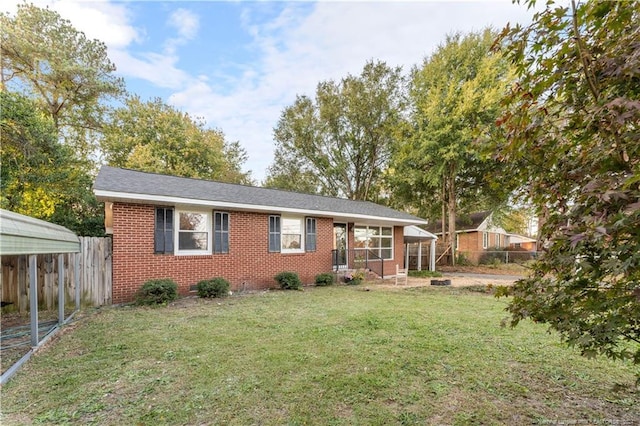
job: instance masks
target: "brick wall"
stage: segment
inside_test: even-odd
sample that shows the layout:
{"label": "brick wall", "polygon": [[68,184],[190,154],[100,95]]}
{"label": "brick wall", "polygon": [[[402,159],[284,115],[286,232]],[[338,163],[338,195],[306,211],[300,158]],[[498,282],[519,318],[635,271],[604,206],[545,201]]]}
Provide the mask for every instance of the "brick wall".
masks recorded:
{"label": "brick wall", "polygon": [[113,208],[113,303],[122,303],[132,301],[136,292],[145,281],[155,278],[170,278],[178,283],[180,295],[187,295],[191,286],[201,280],[220,276],[230,281],[232,290],[273,288],[277,285],[273,278],[278,273],[284,271],[296,271],[304,284],[314,283],[315,274],[332,271],[331,252],[333,245],[333,220],[326,218],[317,218],[317,251],[300,254],[268,253],[268,214],[236,211],[230,211],[230,232],[229,239],[230,253],[223,254],[179,256],[164,254],[154,254],[154,222],[155,206],[149,205],[114,203]]}

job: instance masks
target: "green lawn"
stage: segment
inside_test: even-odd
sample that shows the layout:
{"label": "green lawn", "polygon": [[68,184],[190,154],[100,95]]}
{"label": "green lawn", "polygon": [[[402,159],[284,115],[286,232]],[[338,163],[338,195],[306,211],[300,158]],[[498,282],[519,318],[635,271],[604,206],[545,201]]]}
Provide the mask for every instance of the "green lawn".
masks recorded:
{"label": "green lawn", "polygon": [[80,320],[29,362],[2,390],[2,425],[43,423],[56,424],[257,424],[261,425],[504,424],[542,424],[563,421],[567,424],[634,424],[640,420],[640,391],[634,390],[635,370],[628,364],[581,358],[574,350],[565,348],[544,327],[526,323],[514,329],[500,327],[505,302],[477,292],[448,288],[384,290],[371,285],[369,292],[362,286],[343,286],[260,293],[217,300],[184,299],[173,306],[158,308],[125,307],[104,309]]}

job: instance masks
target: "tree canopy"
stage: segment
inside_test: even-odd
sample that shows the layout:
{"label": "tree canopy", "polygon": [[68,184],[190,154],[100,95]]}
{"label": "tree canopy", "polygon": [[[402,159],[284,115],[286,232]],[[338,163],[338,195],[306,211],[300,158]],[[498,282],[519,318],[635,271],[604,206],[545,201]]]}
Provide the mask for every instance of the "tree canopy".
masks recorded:
{"label": "tree canopy", "polygon": [[[442,224],[449,223],[448,234],[454,235],[457,210],[461,207],[468,213],[488,206],[488,200],[502,200],[506,195],[499,186],[488,185],[488,177],[496,168],[498,164],[494,159],[484,157],[482,147],[491,132],[500,111],[500,101],[506,92],[512,74],[508,62],[501,55],[490,52],[497,34],[488,29],[478,33],[450,35],[422,65],[414,69],[410,89],[410,96],[412,108],[408,134],[395,156],[388,179],[394,190],[395,203],[414,206],[420,214],[432,219],[442,215]],[[450,244],[455,244],[455,238],[449,238]]]}
{"label": "tree canopy", "polygon": [[93,132],[100,128],[104,106],[100,101],[123,94],[124,81],[114,75],[115,65],[109,60],[105,44],[97,40],[89,40],[56,12],[46,8],[40,8],[32,4],[19,4],[16,15],[0,14],[2,67],[2,89],[22,93],[36,100],[50,117],[59,137],[74,147],[79,154],[88,157],[94,154]]}
{"label": "tree canopy", "polygon": [[585,2],[578,5],[573,2],[550,6],[535,15],[533,23],[526,27],[506,28],[503,33],[506,54],[517,66],[518,80],[506,100],[506,111],[499,121],[507,136],[506,142],[495,147],[496,156],[503,162],[505,173],[497,178],[504,184],[511,182],[534,207],[543,220],[538,226],[544,249],[529,278],[519,281],[510,292],[513,296],[508,306],[513,325],[526,318],[545,323],[559,332],[564,340],[579,347],[585,355],[603,354],[613,358],[627,358],[640,365],[640,55],[640,2]]}
{"label": "tree canopy", "polygon": [[227,142],[221,130],[206,129],[204,120],[199,120],[168,105],[158,98],[145,102],[136,96],[131,96],[126,101],[124,106],[116,109],[111,113],[109,122],[104,125],[101,146],[107,163],[112,166],[129,168],[138,170],[239,183],[250,183],[249,173],[243,173],[240,168],[246,159],[246,153],[237,142]]}
{"label": "tree canopy", "polygon": [[361,200],[372,200],[379,196],[382,176],[387,167],[393,146],[397,139],[405,103],[404,90],[404,81],[400,68],[390,68],[383,62],[367,62],[360,76],[349,75],[339,82],[329,80],[318,84],[315,97],[298,96],[293,105],[285,108],[274,131],[274,136],[276,143],[275,160],[268,170],[265,186],[307,191]]}
{"label": "tree canopy", "polygon": [[37,105],[31,100],[15,93],[0,92],[0,108],[2,112],[0,119],[2,142],[0,149],[0,207],[19,213],[61,224],[83,235],[103,235],[103,214],[91,192],[92,178],[84,169],[82,162],[77,159],[70,147],[58,143],[56,129],[49,115],[41,112]]}

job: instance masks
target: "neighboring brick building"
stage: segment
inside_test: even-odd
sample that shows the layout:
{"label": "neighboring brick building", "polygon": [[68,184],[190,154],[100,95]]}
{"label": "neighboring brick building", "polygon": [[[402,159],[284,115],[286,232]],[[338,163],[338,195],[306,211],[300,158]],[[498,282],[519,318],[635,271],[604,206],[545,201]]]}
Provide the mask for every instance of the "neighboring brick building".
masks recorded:
{"label": "neighboring brick building", "polygon": [[[471,262],[477,263],[483,252],[499,249],[504,249],[510,246],[510,238],[512,234],[507,233],[503,228],[496,226],[492,223],[492,215],[490,211],[484,211],[465,216],[459,216],[456,220],[457,254],[462,254]],[[440,237],[442,237],[441,220],[427,227],[427,230]],[[446,249],[444,246],[444,238],[439,238],[437,250],[441,253]]]}
{"label": "neighboring brick building", "polygon": [[170,278],[178,282],[180,294],[186,295],[199,280],[222,276],[231,283],[233,290],[270,288],[275,286],[274,276],[283,271],[297,272],[305,284],[313,283],[316,274],[342,268],[361,267],[365,264],[380,275],[394,275],[396,264],[403,265],[403,226],[427,223],[420,218],[372,203],[240,185],[148,173],[103,166],[93,187],[98,200],[105,202],[107,233],[113,234],[113,303],[121,303],[133,300],[135,293],[146,280],[154,278]]}

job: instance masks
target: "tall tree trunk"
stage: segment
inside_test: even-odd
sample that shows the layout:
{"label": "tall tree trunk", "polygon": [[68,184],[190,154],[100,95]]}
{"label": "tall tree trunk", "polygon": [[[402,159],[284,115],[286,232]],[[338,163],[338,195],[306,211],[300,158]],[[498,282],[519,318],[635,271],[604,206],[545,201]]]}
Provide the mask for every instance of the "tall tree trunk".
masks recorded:
{"label": "tall tree trunk", "polygon": [[442,186],[442,192],[441,196],[442,208],[442,214],[441,227],[443,242],[446,251],[447,245],[447,237],[446,230],[447,216],[446,218],[447,206],[446,204],[447,202],[446,179],[443,175]]}
{"label": "tall tree trunk", "polygon": [[455,166],[453,163],[450,167],[448,177],[448,196],[449,236],[451,251],[451,265],[455,267],[456,261],[456,205],[455,182]]}

